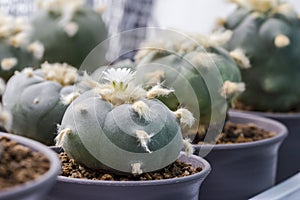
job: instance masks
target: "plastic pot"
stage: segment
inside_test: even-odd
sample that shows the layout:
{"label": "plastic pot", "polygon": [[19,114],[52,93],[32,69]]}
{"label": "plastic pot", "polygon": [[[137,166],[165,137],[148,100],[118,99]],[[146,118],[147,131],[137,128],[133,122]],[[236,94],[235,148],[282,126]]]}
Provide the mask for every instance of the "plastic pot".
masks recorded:
{"label": "plastic pot", "polygon": [[0,136],[5,136],[16,142],[29,148],[33,150],[41,153],[45,155],[48,159],[50,163],[50,167],[48,171],[35,180],[21,184],[4,191],[0,191],[0,200],[41,200],[45,199],[46,194],[50,191],[51,187],[54,185],[58,174],[60,170],[60,162],[57,155],[50,149],[46,146],[40,143],[30,139],[20,136],[0,132]]}
{"label": "plastic pot", "polygon": [[260,117],[256,115],[245,114],[238,112],[230,112],[229,115],[230,116],[229,121],[236,123],[253,123],[266,130],[278,133],[274,137],[258,141],[238,144],[222,144],[213,146],[211,145],[195,145],[196,153],[203,151],[211,150],[209,154],[204,158],[212,165],[212,171],[203,184],[200,194],[200,199],[205,200],[216,200],[247,199],[271,187],[275,184],[276,170],[278,154],[278,150],[285,137],[287,136],[287,130],[285,126],[279,122],[269,119]]}
{"label": "plastic pot", "polygon": [[269,113],[265,112],[247,111],[234,111],[237,112],[241,112],[258,115],[264,117],[270,118],[278,121],[282,123],[287,127],[288,131],[288,137],[284,141],[279,151],[278,167],[277,171],[276,182],[278,183],[286,179],[299,172],[300,172],[300,144],[299,146],[300,138],[300,113]]}
{"label": "plastic pot", "polygon": [[[195,167],[201,166],[203,170],[196,174],[184,177],[170,179],[149,181],[111,181],[91,180],[72,178],[58,176],[58,182],[48,195],[47,200],[80,200],[84,199],[93,200],[114,200],[118,199],[127,200],[137,199],[142,200],[164,200],[168,199],[177,200],[194,200],[198,199],[200,185],[210,172],[210,164],[202,158],[193,155],[189,158],[181,152],[180,160],[190,163]],[[60,148],[54,148],[52,149],[58,152]]]}

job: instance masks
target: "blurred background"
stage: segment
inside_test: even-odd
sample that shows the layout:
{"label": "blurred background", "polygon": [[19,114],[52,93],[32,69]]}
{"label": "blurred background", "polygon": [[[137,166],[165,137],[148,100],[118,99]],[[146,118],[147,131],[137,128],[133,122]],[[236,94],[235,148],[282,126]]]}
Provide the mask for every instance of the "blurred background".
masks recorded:
{"label": "blurred background", "polygon": [[[86,0],[87,4],[95,7],[102,4],[105,4],[112,7],[114,18],[110,18],[113,19],[117,18],[121,21],[125,4],[131,5],[132,9],[136,8],[141,11],[141,13],[145,12],[152,15],[149,21],[150,25],[154,26],[169,27],[194,32],[209,33],[216,18],[219,17],[226,17],[236,6],[225,0],[149,0],[141,0],[137,1],[133,0]],[[34,6],[34,0],[0,0],[0,8],[3,12],[20,16],[30,16],[35,9]],[[286,0],[291,3],[292,3],[298,12],[300,12],[300,0]],[[115,23],[110,26],[117,26]]]}
{"label": "blurred background", "polygon": [[[153,12],[154,17],[157,22],[159,26],[166,27],[171,27],[188,31],[194,32],[205,33],[209,33],[213,27],[216,18],[221,17],[225,18],[229,14],[234,10],[235,6],[234,4],[230,3],[226,0],[169,0],[157,0],[154,7]],[[292,3],[298,12],[300,12],[300,0],[288,0],[286,1]]]}
{"label": "blurred background", "polygon": [[[171,28],[181,30],[187,32],[193,32],[206,34],[210,33],[217,18],[221,17],[225,17],[234,10],[235,4],[227,2],[230,0],[146,0],[86,0],[86,4],[96,8],[105,4],[105,10],[102,17],[108,28],[109,35],[114,35],[120,32],[136,28],[149,26],[153,27]],[[0,8],[4,13],[24,17],[28,20],[35,12],[35,0],[0,0]],[[131,49],[137,47],[147,37],[147,33],[140,31],[137,34],[128,38],[120,38],[111,42],[108,56],[119,52],[115,50],[120,48]],[[286,0],[292,4],[299,13],[300,11],[300,0]],[[130,57],[133,55],[127,55]]]}

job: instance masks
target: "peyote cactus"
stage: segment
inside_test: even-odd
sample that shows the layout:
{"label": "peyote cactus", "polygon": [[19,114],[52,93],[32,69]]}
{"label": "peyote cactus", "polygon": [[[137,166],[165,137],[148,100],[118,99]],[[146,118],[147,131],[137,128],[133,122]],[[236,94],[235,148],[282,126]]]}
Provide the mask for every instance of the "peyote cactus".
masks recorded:
{"label": "peyote cactus", "polygon": [[44,50],[42,45],[38,41],[30,42],[31,26],[25,21],[21,18],[17,18],[10,16],[5,15],[0,12],[0,76],[7,81],[14,73],[15,70],[21,70],[26,67],[34,67],[38,61],[43,55]]}
{"label": "peyote cactus", "polygon": [[[0,103],[0,130],[2,131],[9,130],[11,128],[12,122],[12,117],[11,113],[4,109],[2,105],[2,103]],[[0,95],[2,96],[4,92],[6,86],[4,80],[0,78]],[[1,152],[1,147],[0,150]]]}
{"label": "peyote cactus", "polygon": [[[79,68],[81,64],[90,51],[107,37],[107,31],[104,23],[98,13],[84,4],[85,0],[42,0],[38,2],[39,13],[33,18],[32,24],[33,28],[33,33],[32,38],[39,41],[44,45],[45,51],[42,61],[55,62],[65,62],[77,68]],[[100,59],[105,59],[104,57]]]}
{"label": "peyote cactus", "polygon": [[80,81],[82,79],[77,72],[76,68],[63,64],[56,63],[54,64],[45,63],[41,65],[41,69],[34,70],[31,68],[26,68],[20,72],[17,72],[8,82],[2,99],[4,108],[12,114],[13,118],[12,126],[8,131],[37,140],[45,144],[49,145],[53,144],[56,131],[57,124],[61,122],[62,117],[68,105],[82,92],[87,89]]}
{"label": "peyote cactus", "polygon": [[184,144],[191,155],[192,151],[192,147],[188,141],[183,141],[179,123],[190,126],[194,120],[193,116],[188,110],[181,108],[174,112],[170,111],[165,105],[155,98],[156,96],[169,94],[173,91],[162,88],[158,85],[147,91],[135,83],[135,73],[127,68],[112,68],[102,72],[102,83],[98,84],[94,89],[84,93],[80,96],[69,106],[64,115],[56,140],[58,146],[62,146],[65,152],[77,162],[93,169],[104,169],[122,173],[140,174],[140,173],[158,170],[170,164],[176,160]]}
{"label": "peyote cactus", "polygon": [[[300,24],[299,17],[290,4],[276,0],[234,0],[238,6],[237,8],[226,20],[222,20],[223,27],[233,31],[233,36],[224,47],[231,51],[232,56],[239,62],[246,62],[250,64],[240,70],[247,89],[237,99],[236,105],[248,109],[261,111],[285,112],[300,109],[300,90],[297,85],[300,75]],[[248,61],[244,55],[250,58]]]}
{"label": "peyote cactus", "polygon": [[189,130],[193,133],[198,132],[202,138],[211,121],[213,107],[217,112],[216,123],[223,123],[227,112],[228,106],[226,99],[229,102],[235,93],[244,91],[244,85],[241,81],[240,72],[236,62],[230,56],[228,52],[219,46],[225,42],[231,36],[231,32],[225,32],[227,33],[209,36],[195,35],[189,38],[185,38],[181,40],[176,40],[164,39],[164,41],[153,43],[149,42],[144,44],[136,56],[137,68],[137,72],[144,75],[144,80],[149,84],[159,82],[163,82],[164,86],[175,88],[175,93],[160,99],[171,109],[182,105],[193,111],[194,116],[199,116],[200,123],[196,130]]}

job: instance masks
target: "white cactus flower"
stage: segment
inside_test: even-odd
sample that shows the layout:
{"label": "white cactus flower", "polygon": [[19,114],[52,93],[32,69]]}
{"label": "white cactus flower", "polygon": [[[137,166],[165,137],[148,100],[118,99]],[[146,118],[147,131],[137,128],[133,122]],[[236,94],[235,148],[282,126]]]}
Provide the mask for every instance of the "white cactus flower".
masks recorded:
{"label": "white cactus flower", "polygon": [[132,72],[130,69],[126,68],[118,68],[116,69],[112,68],[105,71],[103,72],[104,76],[104,79],[108,81],[117,89],[124,90],[132,80],[133,80],[136,73],[137,72]]}
{"label": "white cactus flower", "polygon": [[124,68],[119,68],[115,69],[113,68],[107,70],[103,72],[103,79],[107,81],[107,82],[102,84],[98,84],[95,89],[97,93],[101,96],[101,98],[107,101],[112,103],[114,105],[119,105],[125,103],[133,103],[138,100],[146,96],[146,91],[140,86],[135,84],[132,80],[134,79],[135,73],[136,72],[132,72],[130,69]]}

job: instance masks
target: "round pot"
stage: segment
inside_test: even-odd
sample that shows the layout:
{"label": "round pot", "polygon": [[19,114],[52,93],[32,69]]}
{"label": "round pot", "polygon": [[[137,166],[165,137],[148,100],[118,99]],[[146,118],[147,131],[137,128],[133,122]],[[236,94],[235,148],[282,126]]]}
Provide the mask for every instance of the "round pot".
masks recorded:
{"label": "round pot", "polygon": [[[202,171],[193,175],[177,178],[163,180],[145,181],[111,181],[91,180],[72,178],[58,176],[57,183],[48,195],[47,200],[83,200],[81,199],[96,200],[100,199],[107,200],[114,200],[118,199],[127,200],[137,199],[142,200],[164,200],[168,199],[177,200],[194,200],[198,199],[200,185],[209,173],[210,171],[210,164],[202,158],[193,155],[189,158],[181,152],[179,159],[185,162],[191,163],[195,167],[202,167]],[[52,148],[58,152],[60,148]]]}
{"label": "round pot", "polygon": [[48,171],[44,174],[38,178],[32,181],[14,187],[4,191],[0,191],[0,200],[37,200],[44,199],[46,195],[54,184],[57,176],[60,170],[60,161],[57,155],[46,146],[40,143],[24,137],[0,132],[0,136],[5,136],[16,142],[29,148],[35,151],[40,152],[46,156],[50,163],[50,167]]}
{"label": "round pot", "polygon": [[247,114],[236,112],[230,112],[229,115],[230,116],[229,121],[236,123],[253,123],[262,128],[268,131],[276,132],[278,134],[271,138],[253,142],[235,144],[205,145],[195,145],[196,153],[201,155],[201,152],[211,150],[209,154],[205,158],[212,165],[212,171],[203,184],[200,193],[200,199],[205,200],[217,200],[246,199],[257,194],[274,185],[275,181],[278,152],[281,143],[287,135],[287,130],[285,126],[279,122],[254,115]]}
{"label": "round pot", "polygon": [[278,161],[278,165],[276,179],[276,184],[294,175],[300,171],[300,147],[299,142],[300,144],[300,113],[269,113],[265,112],[245,111],[235,111],[238,112],[243,112],[273,119],[278,121],[282,123],[287,127],[288,131],[288,137],[284,141],[281,146],[279,150]]}

